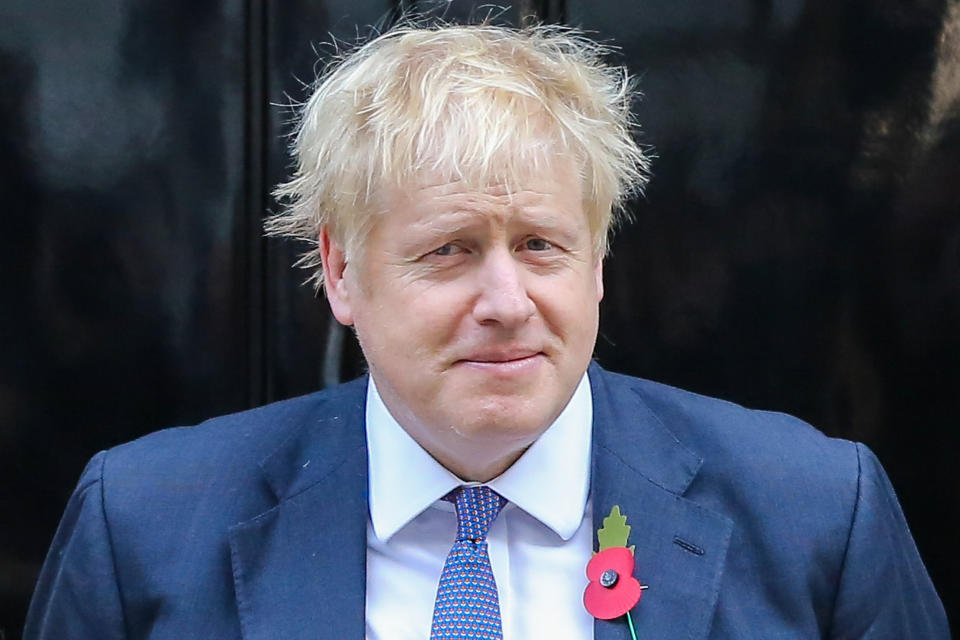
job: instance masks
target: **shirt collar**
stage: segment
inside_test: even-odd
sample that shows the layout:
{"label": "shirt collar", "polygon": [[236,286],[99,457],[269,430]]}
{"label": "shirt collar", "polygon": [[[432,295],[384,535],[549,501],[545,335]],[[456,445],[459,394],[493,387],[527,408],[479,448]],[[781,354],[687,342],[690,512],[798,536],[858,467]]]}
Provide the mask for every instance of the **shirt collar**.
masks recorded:
{"label": "shirt collar", "polygon": [[[588,378],[585,372],[570,401],[552,425],[501,475],[486,483],[511,503],[522,509],[566,540],[571,538],[581,523],[588,498],[592,420],[592,398]],[[459,478],[437,462],[399,425],[387,409],[370,376],[367,393],[366,414],[370,492],[369,497],[370,515],[374,533],[380,541],[385,542],[428,507],[459,486],[472,484]]]}

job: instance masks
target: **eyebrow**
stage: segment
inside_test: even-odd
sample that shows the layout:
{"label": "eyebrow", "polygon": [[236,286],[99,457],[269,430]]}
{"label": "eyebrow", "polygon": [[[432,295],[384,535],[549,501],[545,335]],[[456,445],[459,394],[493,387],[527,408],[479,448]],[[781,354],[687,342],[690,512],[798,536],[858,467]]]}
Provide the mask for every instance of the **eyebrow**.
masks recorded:
{"label": "eyebrow", "polygon": [[[487,219],[476,213],[468,210],[441,214],[417,226],[415,237],[401,243],[405,251],[417,251],[444,238],[452,238],[461,233],[476,227],[486,227]],[[541,234],[550,238],[564,246],[571,247],[577,241],[577,229],[568,224],[556,215],[547,213],[535,216],[519,210],[510,224],[527,228],[536,234]]]}
{"label": "eyebrow", "polygon": [[399,245],[403,253],[414,252],[419,252],[426,249],[432,244],[441,239],[454,236],[466,229],[483,221],[477,213],[462,210],[437,214],[410,224],[409,228],[415,232],[411,235],[406,237],[401,237]]}
{"label": "eyebrow", "polygon": [[[535,229],[541,229],[552,233],[559,234],[560,238],[567,244],[575,242],[578,230],[578,225],[572,224],[566,217],[562,217],[556,210],[545,205],[538,205],[531,207],[518,209],[517,214],[519,222]],[[586,222],[586,216],[584,215],[585,232],[589,235],[589,226]]]}
{"label": "eyebrow", "polygon": [[458,208],[454,210],[440,212],[420,220],[412,225],[414,229],[426,231],[432,235],[454,234],[465,228],[484,223],[486,219],[481,212],[462,208]]}

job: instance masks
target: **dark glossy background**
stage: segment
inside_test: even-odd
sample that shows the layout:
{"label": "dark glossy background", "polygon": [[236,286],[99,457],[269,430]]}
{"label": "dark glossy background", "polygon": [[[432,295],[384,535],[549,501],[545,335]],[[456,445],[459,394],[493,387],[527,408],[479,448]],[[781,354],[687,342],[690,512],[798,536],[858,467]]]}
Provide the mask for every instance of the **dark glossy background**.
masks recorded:
{"label": "dark glossy background", "polygon": [[[920,549],[955,626],[960,619],[960,481],[956,463],[960,442],[960,8],[959,0],[569,0],[525,1],[543,17],[584,26],[617,43],[647,97],[637,107],[646,143],[656,149],[655,177],[644,200],[631,205],[637,222],[621,231],[608,264],[598,357],[605,366],[751,405],[794,413],[833,435],[863,440],[878,452],[897,488]],[[260,219],[273,205],[268,191],[288,170],[283,138],[291,112],[278,106],[302,98],[328,32],[352,41],[357,29],[397,11],[392,0],[282,1],[4,0],[0,14],[0,631],[17,638],[30,591],[66,500],[85,462],[95,451],[165,426],[183,424],[312,390],[361,370],[357,347],[288,266],[296,248],[260,237]],[[470,2],[453,1],[447,15],[463,18],[475,13]],[[515,9],[499,19],[517,21]]]}

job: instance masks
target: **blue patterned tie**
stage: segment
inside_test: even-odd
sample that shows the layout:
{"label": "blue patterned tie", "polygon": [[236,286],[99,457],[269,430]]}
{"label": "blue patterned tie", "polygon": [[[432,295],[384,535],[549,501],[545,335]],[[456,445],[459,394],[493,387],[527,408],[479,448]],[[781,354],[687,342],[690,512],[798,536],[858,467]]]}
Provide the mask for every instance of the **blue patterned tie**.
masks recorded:
{"label": "blue patterned tie", "polygon": [[486,537],[488,530],[506,501],[488,486],[460,487],[444,498],[454,503],[457,512],[458,528],[456,540],[445,562],[439,581],[431,630],[431,640],[503,640],[497,588],[489,560]]}

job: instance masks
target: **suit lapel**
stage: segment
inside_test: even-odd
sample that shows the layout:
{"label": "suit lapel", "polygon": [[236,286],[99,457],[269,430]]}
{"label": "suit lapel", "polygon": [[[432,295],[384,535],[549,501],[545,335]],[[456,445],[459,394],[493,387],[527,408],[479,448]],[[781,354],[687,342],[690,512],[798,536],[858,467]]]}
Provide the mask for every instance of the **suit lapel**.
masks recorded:
{"label": "suit lapel", "polygon": [[[684,492],[699,470],[702,459],[680,443],[626,382],[594,365],[590,371],[594,402],[594,429],[592,487],[594,525],[598,527],[613,505],[619,505],[631,528],[629,544],[635,545],[635,575],[642,584],[650,586],[630,613],[639,639],[676,638],[698,639],[707,637],[716,602],[732,528],[732,521],[683,497]],[[629,639],[630,634],[624,617],[611,621],[595,621],[595,640]]]}
{"label": "suit lapel", "polygon": [[321,637],[364,637],[367,500],[367,461],[364,424],[365,379],[336,389],[327,403],[305,421],[304,427],[261,463],[265,478],[278,499],[278,504],[258,517],[230,528],[230,546],[234,581],[244,640],[296,640]]}

